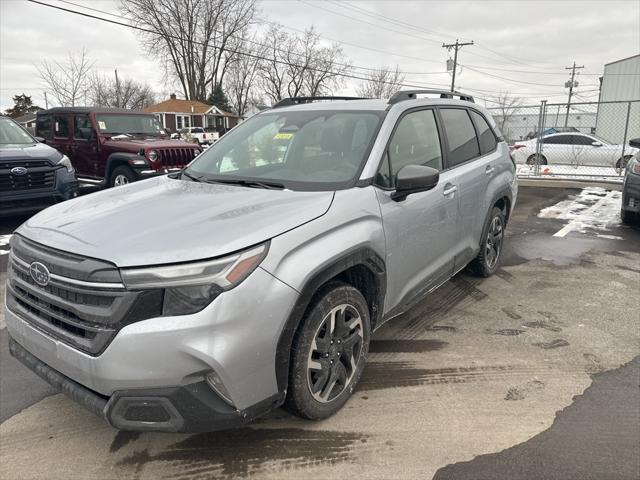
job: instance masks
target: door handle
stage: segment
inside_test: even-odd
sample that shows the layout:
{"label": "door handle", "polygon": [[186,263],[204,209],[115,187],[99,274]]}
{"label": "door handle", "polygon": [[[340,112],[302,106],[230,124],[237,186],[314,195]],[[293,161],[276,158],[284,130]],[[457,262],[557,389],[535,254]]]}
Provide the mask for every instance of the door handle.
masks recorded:
{"label": "door handle", "polygon": [[488,165],[485,170],[485,172],[488,176],[489,175],[493,173],[495,169],[490,165]]}
{"label": "door handle", "polygon": [[457,186],[449,184],[448,183],[445,187],[443,191],[443,195],[446,196],[448,196],[454,194],[457,190]]}

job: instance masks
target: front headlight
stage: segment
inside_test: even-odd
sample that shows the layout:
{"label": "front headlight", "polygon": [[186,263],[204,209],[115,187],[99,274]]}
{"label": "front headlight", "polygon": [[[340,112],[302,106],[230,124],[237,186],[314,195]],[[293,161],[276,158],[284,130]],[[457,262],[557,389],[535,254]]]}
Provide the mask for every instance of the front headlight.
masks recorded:
{"label": "front headlight", "polygon": [[155,267],[122,269],[121,273],[123,281],[127,288],[133,290],[145,290],[164,289],[162,314],[166,316],[190,314],[202,310],[222,292],[234,288],[253,272],[264,258],[268,249],[268,244],[267,243],[221,258],[211,260]]}
{"label": "front headlight", "polygon": [[63,155],[61,159],[57,162],[58,165],[62,165],[66,168],[67,172],[71,173],[75,170],[69,158],[65,155]]}
{"label": "front headlight", "polygon": [[158,159],[158,155],[157,151],[153,150],[152,150],[148,152],[147,157],[150,161],[154,162]]}

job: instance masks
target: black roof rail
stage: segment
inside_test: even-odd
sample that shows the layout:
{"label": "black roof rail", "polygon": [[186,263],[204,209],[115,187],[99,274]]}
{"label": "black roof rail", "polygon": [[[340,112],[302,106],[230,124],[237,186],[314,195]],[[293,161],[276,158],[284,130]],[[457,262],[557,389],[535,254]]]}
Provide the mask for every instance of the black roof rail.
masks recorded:
{"label": "black roof rail", "polygon": [[388,104],[393,104],[407,100],[416,99],[418,94],[436,94],[440,95],[440,98],[446,98],[451,99],[458,96],[460,100],[474,102],[473,96],[456,91],[438,90],[406,90],[404,91],[398,91],[389,99]]}
{"label": "black roof rail", "polygon": [[348,100],[365,100],[368,98],[362,97],[338,96],[302,96],[298,97],[285,98],[274,104],[272,108],[278,108],[288,106],[298,105],[302,104],[311,103],[315,101],[325,101]]}

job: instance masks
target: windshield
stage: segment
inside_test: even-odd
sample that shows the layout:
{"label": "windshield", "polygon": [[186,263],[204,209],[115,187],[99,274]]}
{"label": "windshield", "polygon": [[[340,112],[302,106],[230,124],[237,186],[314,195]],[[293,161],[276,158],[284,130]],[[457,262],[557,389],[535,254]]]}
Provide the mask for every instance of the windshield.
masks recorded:
{"label": "windshield", "polygon": [[189,176],[212,181],[248,180],[276,182],[291,190],[333,190],[351,186],[371,147],[384,113],[380,111],[337,111],[318,110],[280,112],[274,111],[256,116],[233,129],[214,145],[193,161],[186,171]]}
{"label": "windshield", "polygon": [[162,128],[155,116],[151,115],[103,114],[98,114],[96,118],[98,128],[101,134],[107,135],[130,134],[149,135],[156,136],[162,134]]}
{"label": "windshield", "polygon": [[24,130],[20,125],[5,117],[0,117],[0,144],[31,144],[36,143],[35,139]]}

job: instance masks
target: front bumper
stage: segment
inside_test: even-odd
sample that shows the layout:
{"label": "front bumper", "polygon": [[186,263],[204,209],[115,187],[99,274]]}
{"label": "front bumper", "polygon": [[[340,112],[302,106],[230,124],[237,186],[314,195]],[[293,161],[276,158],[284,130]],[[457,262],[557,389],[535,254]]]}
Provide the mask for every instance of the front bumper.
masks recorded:
{"label": "front bumper", "polygon": [[123,430],[181,432],[202,432],[235,428],[246,424],[280,404],[284,398],[278,394],[244,410],[236,410],[218,397],[204,381],[176,387],[117,391],[110,397],[103,396],[72,380],[38,359],[10,337],[9,342],[10,354],[48,383],[85,408],[106,421],[116,428]]}
{"label": "front bumper", "polygon": [[[237,287],[220,295],[203,311],[190,315],[153,318],[124,326],[99,356],[86,354],[36,328],[5,306],[5,319],[9,333],[17,344],[44,365],[107,402],[121,396],[150,397],[161,396],[181,399],[175,407],[178,412],[194,410],[187,398],[195,396],[215,410],[228,415],[219,425],[227,425],[231,417],[253,418],[267,405],[272,409],[274,400],[281,401],[282,393],[278,389],[275,364],[279,335],[298,296],[297,292],[259,267]],[[227,406],[231,411],[222,410],[216,406],[222,401],[202,380],[212,371],[216,372],[232,400],[233,407]],[[183,431],[194,428],[183,418],[183,425],[172,421],[170,425],[153,425],[154,430]],[[108,416],[109,421],[119,428],[147,430],[143,424],[126,425]],[[218,428],[216,423],[206,429]]]}

